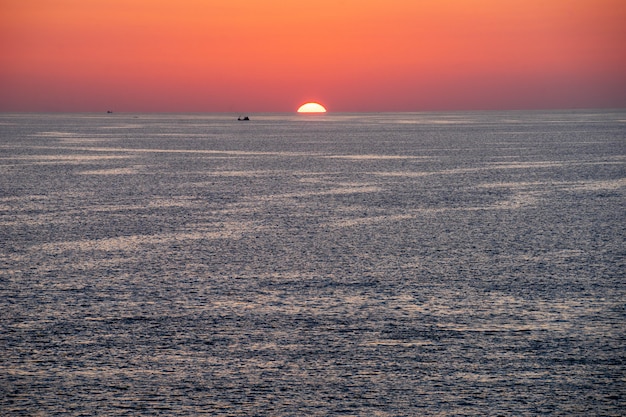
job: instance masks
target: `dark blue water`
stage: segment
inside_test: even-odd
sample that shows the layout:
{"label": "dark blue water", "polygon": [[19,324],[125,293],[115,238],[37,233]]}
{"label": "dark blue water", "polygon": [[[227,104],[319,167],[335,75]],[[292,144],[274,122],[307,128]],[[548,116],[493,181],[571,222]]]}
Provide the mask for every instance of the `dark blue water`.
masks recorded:
{"label": "dark blue water", "polygon": [[317,116],[251,115],[251,122],[237,122],[236,115],[0,114],[0,415],[178,415],[273,416],[622,415],[626,414],[625,265],[626,111],[575,111],[559,112],[348,114]]}

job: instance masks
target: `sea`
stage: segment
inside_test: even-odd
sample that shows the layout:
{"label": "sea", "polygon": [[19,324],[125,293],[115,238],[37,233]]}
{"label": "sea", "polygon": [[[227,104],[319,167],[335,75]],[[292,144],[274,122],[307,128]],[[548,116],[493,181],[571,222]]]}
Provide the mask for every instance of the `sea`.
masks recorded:
{"label": "sea", "polygon": [[0,113],[0,416],[540,416],[626,416],[626,285],[625,272],[626,110],[600,110],[399,113],[249,114],[250,121],[237,121],[238,114]]}

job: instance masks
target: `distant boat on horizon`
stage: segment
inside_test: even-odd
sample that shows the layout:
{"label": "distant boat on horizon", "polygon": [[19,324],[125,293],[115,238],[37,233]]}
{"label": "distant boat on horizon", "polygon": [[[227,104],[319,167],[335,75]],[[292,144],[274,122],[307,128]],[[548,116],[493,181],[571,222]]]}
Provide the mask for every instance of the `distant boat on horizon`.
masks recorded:
{"label": "distant boat on horizon", "polygon": [[244,116],[244,117],[239,116],[237,120],[240,121],[248,121],[250,120],[248,116]]}

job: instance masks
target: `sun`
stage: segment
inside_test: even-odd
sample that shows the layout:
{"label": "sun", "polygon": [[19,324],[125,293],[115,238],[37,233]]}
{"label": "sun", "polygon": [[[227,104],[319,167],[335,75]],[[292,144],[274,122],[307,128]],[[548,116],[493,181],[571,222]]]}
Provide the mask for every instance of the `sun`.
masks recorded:
{"label": "sun", "polygon": [[300,106],[297,111],[299,113],[326,113],[326,109],[321,104],[313,102],[309,102]]}

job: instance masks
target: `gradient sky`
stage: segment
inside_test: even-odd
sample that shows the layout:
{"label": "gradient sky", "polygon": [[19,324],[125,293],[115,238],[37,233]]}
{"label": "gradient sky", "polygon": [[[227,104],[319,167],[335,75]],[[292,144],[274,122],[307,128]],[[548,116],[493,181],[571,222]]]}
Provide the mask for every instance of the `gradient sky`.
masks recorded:
{"label": "gradient sky", "polygon": [[393,111],[626,107],[626,0],[172,0],[0,0],[0,111],[163,111],[294,112],[304,101],[319,101],[330,111]]}

